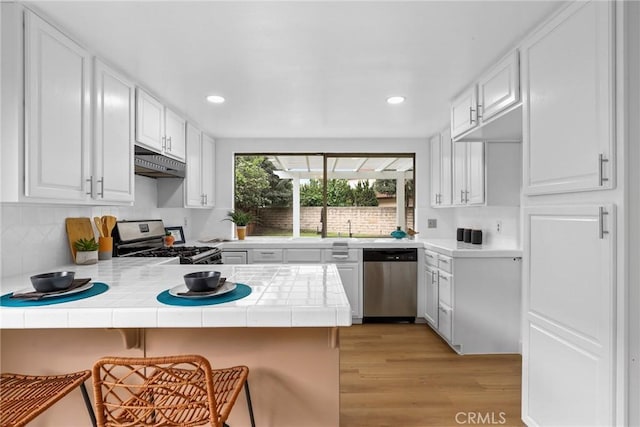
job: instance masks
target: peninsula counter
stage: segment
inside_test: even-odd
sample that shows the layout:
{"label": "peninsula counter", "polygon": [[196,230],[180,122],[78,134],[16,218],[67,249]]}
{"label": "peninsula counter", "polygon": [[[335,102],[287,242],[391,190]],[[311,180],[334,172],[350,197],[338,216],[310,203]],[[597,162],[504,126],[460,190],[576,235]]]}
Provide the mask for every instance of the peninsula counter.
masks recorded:
{"label": "peninsula counter", "polygon": [[[249,366],[252,397],[257,424],[261,426],[339,426],[339,346],[338,327],[351,325],[351,310],[335,265],[168,265],[172,260],[148,259],[115,259],[90,266],[61,266],[60,270],[76,270],[76,277],[91,277],[92,281],[109,284],[109,291],[93,297],[67,303],[25,308],[0,307],[2,372],[47,374],[88,369],[102,356],[153,356],[196,353],[207,357],[215,368],[241,364]],[[157,300],[158,294],[183,282],[182,277],[186,272],[216,270],[230,281],[248,285],[253,292],[244,298],[221,304],[192,307],[165,305]],[[81,426],[90,424],[79,393],[72,393],[34,421],[33,426]],[[0,288],[2,295],[30,286],[28,276],[4,278]],[[240,426],[248,425],[246,403],[242,394],[229,420],[229,425]]]}

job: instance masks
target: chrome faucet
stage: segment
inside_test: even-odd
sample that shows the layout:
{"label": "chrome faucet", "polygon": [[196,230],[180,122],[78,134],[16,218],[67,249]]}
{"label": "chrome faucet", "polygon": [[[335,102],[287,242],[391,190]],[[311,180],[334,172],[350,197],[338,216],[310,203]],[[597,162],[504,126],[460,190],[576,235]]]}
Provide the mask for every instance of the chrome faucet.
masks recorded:
{"label": "chrome faucet", "polygon": [[347,221],[348,227],[349,238],[352,238],[353,236],[353,234],[351,228],[351,221],[350,219]]}

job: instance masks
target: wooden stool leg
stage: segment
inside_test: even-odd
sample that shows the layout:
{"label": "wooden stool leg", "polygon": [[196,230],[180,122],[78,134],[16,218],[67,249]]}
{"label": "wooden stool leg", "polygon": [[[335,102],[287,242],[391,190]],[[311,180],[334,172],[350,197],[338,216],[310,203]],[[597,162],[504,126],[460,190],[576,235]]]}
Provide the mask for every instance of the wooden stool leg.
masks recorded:
{"label": "wooden stool leg", "polygon": [[250,393],[248,380],[244,384],[246,397],[250,417],[251,427],[255,427],[254,415],[253,412]]}
{"label": "wooden stool leg", "polygon": [[90,417],[92,426],[97,427],[97,422],[89,396],[86,387],[84,383],[83,382],[80,386],[81,392]]}

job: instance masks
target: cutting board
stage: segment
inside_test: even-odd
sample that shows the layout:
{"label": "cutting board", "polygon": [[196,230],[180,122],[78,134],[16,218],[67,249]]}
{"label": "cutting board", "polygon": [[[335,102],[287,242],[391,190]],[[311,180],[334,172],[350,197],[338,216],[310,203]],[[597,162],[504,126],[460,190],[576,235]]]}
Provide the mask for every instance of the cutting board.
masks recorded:
{"label": "cutting board", "polygon": [[66,218],[66,227],[69,244],[74,263],[76,258],[76,250],[73,243],[82,238],[87,239],[95,238],[93,229],[90,218],[86,217],[82,217],[80,218]]}

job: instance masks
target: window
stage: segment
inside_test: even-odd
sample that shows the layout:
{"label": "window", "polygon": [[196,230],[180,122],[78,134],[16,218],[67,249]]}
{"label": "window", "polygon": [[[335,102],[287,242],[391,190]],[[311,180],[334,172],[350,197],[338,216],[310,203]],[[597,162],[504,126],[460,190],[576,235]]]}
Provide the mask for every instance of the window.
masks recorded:
{"label": "window", "polygon": [[[250,235],[268,236],[321,237],[387,237],[398,225],[405,229],[414,227],[414,154],[317,154],[253,154],[235,155],[235,208],[251,212],[259,219],[249,231]],[[404,189],[398,193],[397,188]]]}

